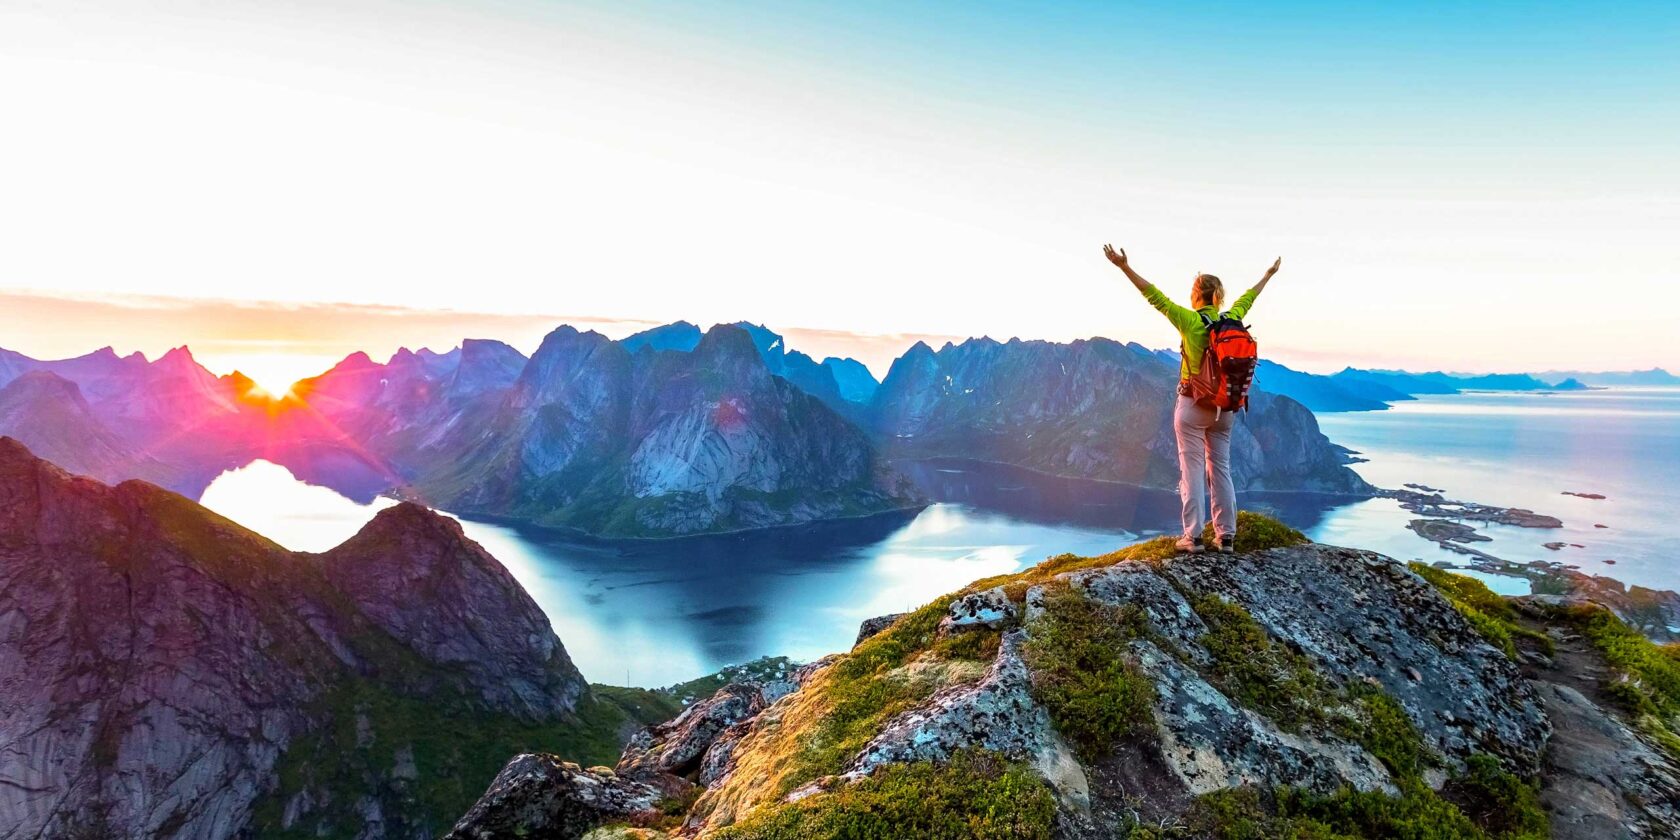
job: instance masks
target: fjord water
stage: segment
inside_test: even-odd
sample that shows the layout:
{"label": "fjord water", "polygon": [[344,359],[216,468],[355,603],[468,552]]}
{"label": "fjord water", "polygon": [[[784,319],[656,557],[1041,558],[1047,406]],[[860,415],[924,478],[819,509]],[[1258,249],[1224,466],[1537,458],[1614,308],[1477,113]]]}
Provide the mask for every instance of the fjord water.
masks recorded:
{"label": "fjord water", "polygon": [[[652,541],[602,541],[556,532],[464,520],[465,531],[503,562],[545,611],[582,672],[592,681],[647,686],[670,684],[766,654],[808,660],[849,647],[862,618],[910,609],[982,577],[1011,572],[1058,553],[1099,554],[1176,526],[1176,496],[1112,483],[1053,478],[1012,467],[961,461],[920,461],[899,464],[937,503],[921,512],[735,534]],[[1670,478],[1680,465],[1680,390],[1624,390],[1555,394],[1466,394],[1409,401],[1385,412],[1319,415],[1326,435],[1371,459],[1355,468],[1378,487],[1417,483],[1443,488],[1451,498],[1528,508],[1564,519],[1563,530],[1475,525],[1494,540],[1475,547],[1515,561],[1548,560],[1578,563],[1589,571],[1664,589],[1680,585],[1664,534],[1680,501]],[[355,533],[387,499],[365,505],[296,479],[282,467],[260,461],[221,475],[201,498],[205,505],[295,550],[322,551]],[[1411,516],[1390,499],[1360,501],[1293,494],[1244,494],[1241,506],[1268,510],[1321,542],[1368,548],[1403,559],[1464,561],[1405,529]],[[1526,591],[1522,579],[1483,576],[1503,592]],[[1565,490],[1603,493],[1603,502],[1562,495]],[[1585,545],[1553,552],[1542,545],[1553,540]]]}
{"label": "fjord water", "polygon": [[[915,514],[888,515],[787,528],[669,540],[603,541],[554,531],[461,520],[466,533],[499,559],[543,608],[577,666],[592,681],[645,686],[667,685],[765,655],[784,655],[805,661],[849,647],[858,624],[867,617],[911,609],[975,579],[1014,571],[1058,552],[1102,553],[1136,540],[1138,535],[1121,527],[1061,520],[1032,521],[962,503],[940,503]],[[388,499],[365,506],[324,488],[303,484],[282,466],[259,461],[219,476],[201,499],[206,506],[295,550],[322,551],[352,536]],[[997,492],[1024,496],[1027,488],[990,478],[970,483],[970,471],[931,466],[915,471],[930,481],[950,481],[952,494]],[[1159,493],[1141,507],[1148,516],[1160,512]],[[1118,517],[1097,515],[1086,520],[1115,521]]]}
{"label": "fjord water", "polygon": [[[1514,562],[1549,561],[1577,565],[1584,571],[1654,588],[1680,590],[1680,540],[1676,540],[1676,515],[1680,513],[1680,388],[1618,388],[1601,390],[1527,393],[1483,392],[1421,397],[1379,412],[1319,415],[1320,428],[1334,441],[1370,460],[1353,468],[1376,486],[1394,488],[1414,482],[1443,490],[1446,498],[1529,509],[1562,519],[1563,528],[1543,530],[1469,522],[1492,541],[1472,544],[1477,549]],[[1408,559],[1465,561],[1402,529],[1413,516],[1390,500],[1376,499],[1333,510],[1311,533],[1319,541],[1364,547]],[[1574,497],[1570,492],[1606,496],[1603,500]],[[1566,543],[1555,551],[1545,543]]]}

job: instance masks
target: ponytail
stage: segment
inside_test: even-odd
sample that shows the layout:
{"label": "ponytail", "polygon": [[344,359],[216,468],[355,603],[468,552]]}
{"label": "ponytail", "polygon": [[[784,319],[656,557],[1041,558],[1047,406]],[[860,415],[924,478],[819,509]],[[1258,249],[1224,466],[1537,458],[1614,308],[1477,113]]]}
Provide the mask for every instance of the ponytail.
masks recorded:
{"label": "ponytail", "polygon": [[1223,299],[1224,291],[1222,282],[1218,277],[1208,274],[1198,274],[1193,284],[1192,293],[1192,306],[1198,309],[1210,305],[1215,305],[1217,299]]}

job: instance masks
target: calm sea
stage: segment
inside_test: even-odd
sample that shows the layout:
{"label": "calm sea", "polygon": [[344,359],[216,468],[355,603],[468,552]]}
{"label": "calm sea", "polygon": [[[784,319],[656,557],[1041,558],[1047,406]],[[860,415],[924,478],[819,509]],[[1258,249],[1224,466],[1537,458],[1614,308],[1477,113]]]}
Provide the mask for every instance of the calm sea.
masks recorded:
{"label": "calm sea", "polygon": [[[1177,500],[1169,494],[1104,483],[1051,478],[1009,467],[957,461],[921,461],[902,465],[938,502],[922,512],[751,533],[660,541],[612,542],[464,520],[465,530],[508,567],[546,612],[577,665],[594,682],[651,686],[669,684],[763,655],[787,655],[803,661],[850,647],[859,621],[875,615],[907,610],[980,577],[1015,571],[1057,553],[1098,554],[1175,527]],[[1565,520],[1561,531],[1480,526],[1494,541],[1476,547],[1513,560],[1559,560],[1660,589],[1680,586],[1666,532],[1680,500],[1671,477],[1680,466],[1680,389],[1620,390],[1549,395],[1468,394],[1406,402],[1389,411],[1320,416],[1326,435],[1371,459],[1355,468],[1379,487],[1418,483],[1444,489],[1452,498],[1533,509]],[[205,505],[296,550],[323,551],[353,534],[387,499],[365,505],[297,480],[282,467],[260,461],[220,476],[202,496]],[[1297,495],[1249,494],[1240,503],[1270,510],[1319,541],[1369,548],[1403,559],[1460,560],[1404,529],[1411,516],[1387,499],[1356,502]],[[1487,577],[1502,592],[1523,592],[1523,580]],[[1604,501],[1564,495],[1564,491],[1604,494]],[[1550,541],[1577,543],[1585,548],[1546,549]]]}

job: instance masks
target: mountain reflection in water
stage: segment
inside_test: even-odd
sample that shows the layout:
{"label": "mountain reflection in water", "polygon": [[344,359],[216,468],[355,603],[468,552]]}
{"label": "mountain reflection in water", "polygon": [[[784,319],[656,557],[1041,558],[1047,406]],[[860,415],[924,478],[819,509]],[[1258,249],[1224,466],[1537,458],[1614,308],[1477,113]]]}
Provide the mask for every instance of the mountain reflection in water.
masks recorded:
{"label": "mountain reflection in water", "polygon": [[[1175,529],[1178,502],[1174,494],[1110,483],[1059,478],[1002,465],[942,459],[898,464],[936,503],[921,511],[731,534],[648,541],[607,541],[564,532],[464,519],[465,531],[507,566],[544,610],[579,668],[593,681],[641,685],[669,684],[763,655],[785,655],[805,661],[850,647],[859,621],[872,616],[908,610],[979,578],[1016,571],[1057,553],[1105,553],[1146,535]],[[298,480],[286,468],[260,461],[223,474],[202,497],[206,505],[293,549],[321,551],[352,535],[387,499],[365,504]],[[1248,494],[1240,504],[1269,510],[1299,528],[1310,529],[1340,500]]]}

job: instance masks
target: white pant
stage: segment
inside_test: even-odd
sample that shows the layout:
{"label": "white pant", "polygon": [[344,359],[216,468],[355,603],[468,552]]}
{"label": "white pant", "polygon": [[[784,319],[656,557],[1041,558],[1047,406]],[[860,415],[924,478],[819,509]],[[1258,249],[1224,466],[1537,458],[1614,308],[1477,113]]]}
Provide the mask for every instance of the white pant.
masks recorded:
{"label": "white pant", "polygon": [[1216,538],[1236,534],[1236,501],[1230,459],[1233,412],[1220,411],[1216,420],[1216,409],[1200,407],[1189,397],[1178,394],[1174,414],[1174,428],[1178,449],[1180,472],[1181,517],[1185,535],[1191,537],[1201,536],[1207,523],[1208,495],[1211,488],[1213,522]]}

